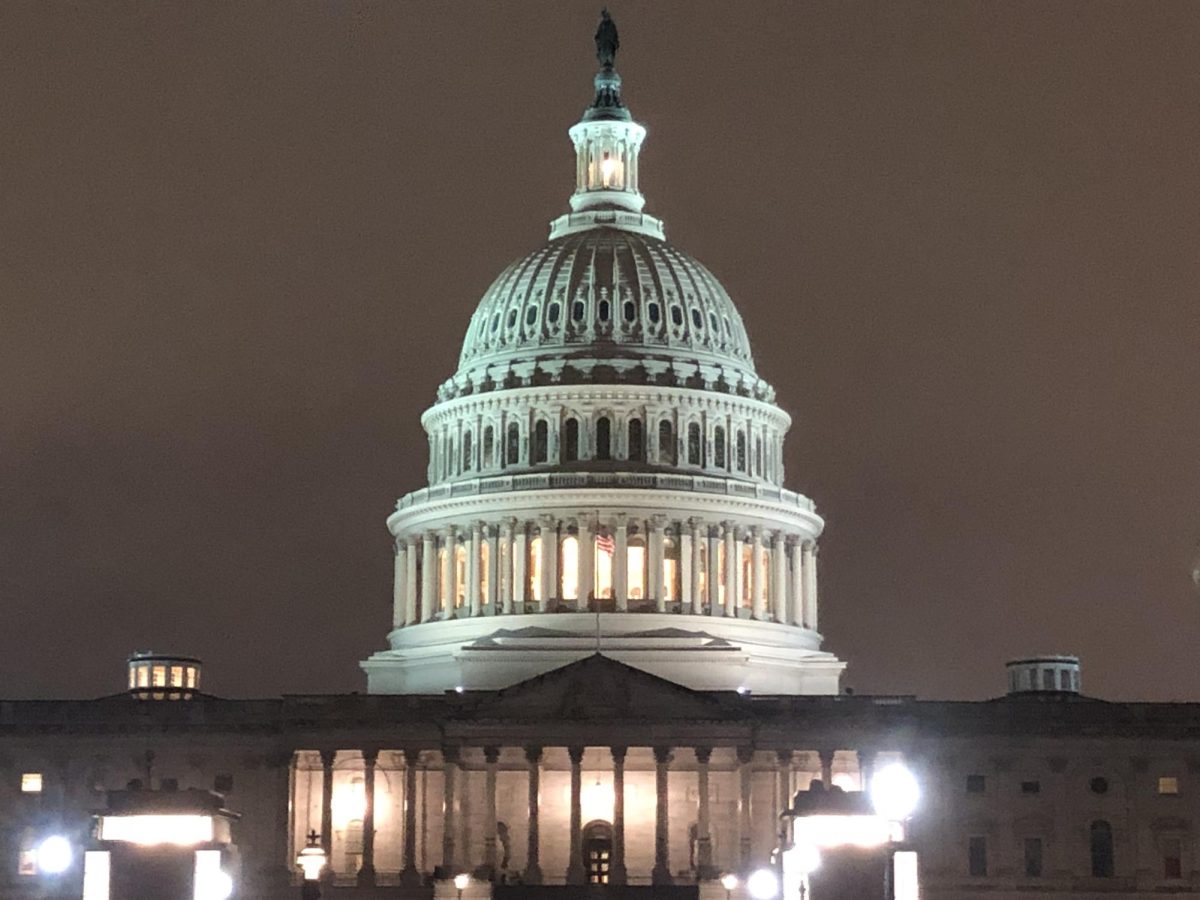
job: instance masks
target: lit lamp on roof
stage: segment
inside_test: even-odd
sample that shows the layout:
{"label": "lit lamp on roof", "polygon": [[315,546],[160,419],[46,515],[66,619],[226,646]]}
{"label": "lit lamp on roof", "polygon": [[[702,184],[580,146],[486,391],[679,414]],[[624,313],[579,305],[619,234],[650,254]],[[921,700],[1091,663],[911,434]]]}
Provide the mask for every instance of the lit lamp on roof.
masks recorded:
{"label": "lit lamp on roof", "polygon": [[850,791],[815,780],[807,791],[796,792],[792,808],[783,814],[792,823],[793,845],[780,852],[784,896],[820,900],[828,898],[883,896],[889,900],[918,900],[918,874],[916,854],[905,846],[905,824],[917,807],[921,793],[915,776],[904,766],[897,763],[882,766],[870,781],[870,791]]}
{"label": "lit lamp on roof", "polygon": [[321,895],[319,880],[327,861],[327,855],[315,830],[309,833],[306,846],[300,851],[296,861],[303,874],[303,882],[301,894],[302,900],[319,900]]}

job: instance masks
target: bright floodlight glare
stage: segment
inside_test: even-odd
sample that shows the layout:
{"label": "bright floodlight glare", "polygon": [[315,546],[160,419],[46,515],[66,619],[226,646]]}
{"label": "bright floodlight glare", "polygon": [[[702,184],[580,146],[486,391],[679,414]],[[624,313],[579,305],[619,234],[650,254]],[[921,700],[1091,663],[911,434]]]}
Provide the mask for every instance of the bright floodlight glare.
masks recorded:
{"label": "bright floodlight glare", "polygon": [[797,846],[795,850],[797,867],[802,874],[808,875],[818,870],[821,864],[821,856],[818,847],[813,844],[803,844]]}
{"label": "bright floodlight glare", "polygon": [[53,835],[44,839],[37,847],[37,866],[39,871],[48,874],[55,875],[63,873],[70,867],[72,859],[72,850],[70,842],[64,837],[60,835]]}
{"label": "bright floodlight glare", "polygon": [[455,888],[460,891],[465,890],[468,886],[470,882],[470,876],[465,873],[455,874],[454,881]]}
{"label": "bright floodlight glare", "polygon": [[737,888],[739,884],[739,878],[735,873],[727,872],[721,876],[720,880],[723,888],[730,892]]}
{"label": "bright floodlight glare", "polygon": [[194,896],[198,900],[228,900],[233,894],[233,879],[226,871],[218,870],[201,873],[197,873]]}
{"label": "bright floodlight glare", "polygon": [[920,796],[919,786],[913,774],[905,767],[899,764],[893,764],[884,767],[875,774],[871,784],[871,800],[877,814],[889,820],[898,821],[905,819],[915,810]]}
{"label": "bright floodlight glare", "polygon": [[750,896],[756,900],[774,900],[779,894],[779,881],[775,872],[770,869],[763,868],[755,871],[748,878],[746,884]]}

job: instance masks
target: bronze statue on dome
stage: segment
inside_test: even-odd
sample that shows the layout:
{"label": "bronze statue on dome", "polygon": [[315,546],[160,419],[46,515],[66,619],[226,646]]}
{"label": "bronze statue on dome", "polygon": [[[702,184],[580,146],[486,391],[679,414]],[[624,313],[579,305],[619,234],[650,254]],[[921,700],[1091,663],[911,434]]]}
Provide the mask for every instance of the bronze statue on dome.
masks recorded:
{"label": "bronze statue on dome", "polygon": [[607,9],[603,8],[601,14],[601,19],[595,35],[595,39],[598,61],[603,69],[612,70],[614,66],[616,53],[619,48],[619,40],[616,26]]}

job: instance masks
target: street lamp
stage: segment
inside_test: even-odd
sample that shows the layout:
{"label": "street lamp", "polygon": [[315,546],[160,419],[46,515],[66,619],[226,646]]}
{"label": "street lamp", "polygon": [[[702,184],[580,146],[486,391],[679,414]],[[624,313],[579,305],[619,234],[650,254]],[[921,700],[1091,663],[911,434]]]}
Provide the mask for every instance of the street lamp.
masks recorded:
{"label": "street lamp", "polygon": [[720,882],[726,893],[726,900],[731,900],[731,892],[738,887],[740,880],[736,874],[731,872],[726,872],[720,876]]}
{"label": "street lamp", "polygon": [[462,900],[464,890],[468,887],[471,879],[469,874],[465,873],[460,873],[454,876],[453,882],[457,892],[457,896],[458,900]]}
{"label": "street lamp", "polygon": [[67,838],[61,835],[52,835],[45,838],[36,849],[37,868],[39,872],[51,875],[59,875],[65,872],[71,865],[73,857],[73,849]]}
{"label": "street lamp", "polygon": [[753,900],[773,900],[779,895],[779,879],[774,870],[767,868],[760,868],[752,873],[748,878],[746,884],[747,890]]}
{"label": "street lamp", "polygon": [[321,873],[327,863],[327,855],[320,842],[320,839],[315,830],[310,832],[306,846],[301,850],[295,863],[303,870],[302,900],[319,900],[321,895],[319,880]]}

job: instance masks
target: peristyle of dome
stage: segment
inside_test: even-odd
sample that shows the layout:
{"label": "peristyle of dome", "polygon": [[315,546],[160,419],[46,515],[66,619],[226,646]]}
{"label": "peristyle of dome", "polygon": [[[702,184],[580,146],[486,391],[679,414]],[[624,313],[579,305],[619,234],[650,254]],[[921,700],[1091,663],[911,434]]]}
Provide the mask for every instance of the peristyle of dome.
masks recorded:
{"label": "peristyle of dome", "polygon": [[615,30],[595,80],[596,99],[569,133],[576,150],[576,186],[568,212],[551,223],[548,243],[505,269],[485,293],[469,325],[456,372],[421,419],[430,444],[429,485],[402,497],[387,522],[395,547],[393,622],[388,648],[363,662],[371,693],[418,693],[504,687],[597,652],[689,687],[787,694],[836,693],[843,663],[821,648],[817,611],[817,541],[824,524],[810,499],[783,487],[783,440],[791,422],[755,369],[746,328],[727,292],[707,268],[666,241],[661,221],[643,212],[637,160],[646,132],[624,106],[613,62]]}

